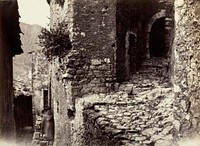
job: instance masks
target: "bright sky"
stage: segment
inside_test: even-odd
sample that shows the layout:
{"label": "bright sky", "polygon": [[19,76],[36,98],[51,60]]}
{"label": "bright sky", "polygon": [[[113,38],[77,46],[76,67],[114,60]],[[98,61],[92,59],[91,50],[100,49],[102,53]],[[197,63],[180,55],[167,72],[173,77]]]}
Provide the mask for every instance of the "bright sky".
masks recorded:
{"label": "bright sky", "polygon": [[36,24],[40,25],[44,27],[49,23],[50,12],[50,8],[46,0],[18,0],[19,10],[19,12],[21,17],[19,21],[22,22],[29,24]]}

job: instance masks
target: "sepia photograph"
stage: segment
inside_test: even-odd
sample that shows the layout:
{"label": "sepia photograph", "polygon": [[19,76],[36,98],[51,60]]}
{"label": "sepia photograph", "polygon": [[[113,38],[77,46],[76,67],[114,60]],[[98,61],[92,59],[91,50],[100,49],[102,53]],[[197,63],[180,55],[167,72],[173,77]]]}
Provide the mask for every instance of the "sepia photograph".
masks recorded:
{"label": "sepia photograph", "polygon": [[200,0],[0,0],[0,146],[200,146]]}

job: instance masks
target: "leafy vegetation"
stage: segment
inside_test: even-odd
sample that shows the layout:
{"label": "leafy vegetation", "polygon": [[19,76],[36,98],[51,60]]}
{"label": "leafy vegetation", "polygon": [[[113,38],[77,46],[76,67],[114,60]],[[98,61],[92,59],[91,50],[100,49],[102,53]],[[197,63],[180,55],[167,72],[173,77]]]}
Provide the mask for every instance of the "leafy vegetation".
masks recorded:
{"label": "leafy vegetation", "polygon": [[70,39],[69,37],[69,33],[67,29],[67,25],[62,22],[57,25],[57,27],[53,28],[52,28],[49,30],[45,28],[44,27],[41,31],[41,34],[37,37],[39,37],[39,44],[42,48],[43,46],[43,51],[47,59],[51,59],[54,56],[58,56],[60,57],[70,50],[72,46],[71,45]]}

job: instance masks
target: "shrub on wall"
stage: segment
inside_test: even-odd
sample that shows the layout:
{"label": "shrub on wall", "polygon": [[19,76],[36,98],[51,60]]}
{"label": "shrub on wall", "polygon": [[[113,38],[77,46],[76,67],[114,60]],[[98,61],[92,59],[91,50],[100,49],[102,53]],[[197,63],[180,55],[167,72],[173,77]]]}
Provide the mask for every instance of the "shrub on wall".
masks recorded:
{"label": "shrub on wall", "polygon": [[[55,3],[58,4],[63,7],[63,6],[65,2],[65,0],[55,0]],[[50,0],[46,0],[48,4],[50,4]]]}
{"label": "shrub on wall", "polygon": [[39,44],[42,48],[43,46],[43,51],[45,55],[48,59],[50,59],[55,56],[59,56],[60,57],[70,50],[72,46],[71,45],[70,39],[69,37],[69,33],[67,29],[67,25],[66,24],[62,22],[57,25],[57,27],[53,28],[52,28],[49,30],[45,28],[44,27],[41,31],[41,34],[37,37],[39,37]]}

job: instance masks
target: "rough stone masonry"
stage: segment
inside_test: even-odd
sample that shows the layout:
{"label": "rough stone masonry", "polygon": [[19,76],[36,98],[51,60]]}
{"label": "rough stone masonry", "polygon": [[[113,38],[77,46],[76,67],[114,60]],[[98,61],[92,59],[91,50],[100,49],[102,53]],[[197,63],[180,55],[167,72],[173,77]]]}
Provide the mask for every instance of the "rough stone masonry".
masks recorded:
{"label": "rough stone masonry", "polygon": [[[55,121],[55,137],[54,146],[64,145],[79,146],[93,145],[100,146],[114,145],[119,146],[123,145],[146,146],[164,146],[175,145],[178,140],[187,136],[198,135],[199,131],[199,72],[199,18],[200,13],[199,11],[200,3],[196,0],[184,0],[168,1],[156,0],[148,1],[126,0],[128,1],[116,0],[109,1],[101,0],[87,0],[83,1],[77,0],[66,0],[62,4],[56,0],[49,0],[51,12],[51,27],[55,26],[59,23],[64,21],[68,24],[68,28],[72,45],[72,49],[63,57],[52,60],[51,65],[51,98]],[[155,36],[160,35],[164,38],[164,42],[158,42],[158,46],[165,44],[162,54],[151,48],[153,42],[157,42],[151,37],[153,28],[157,26],[163,28],[164,32],[160,34],[155,31]],[[157,56],[150,53],[156,51]]]}

